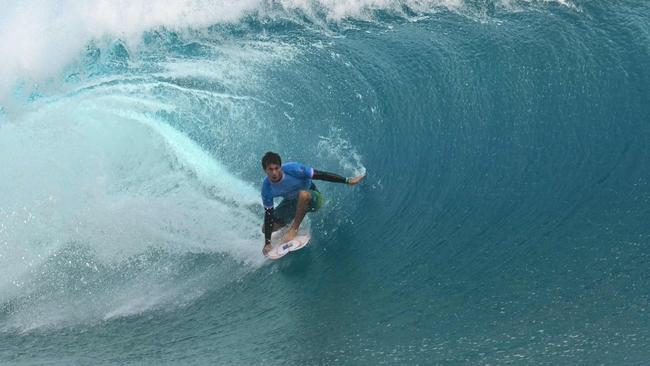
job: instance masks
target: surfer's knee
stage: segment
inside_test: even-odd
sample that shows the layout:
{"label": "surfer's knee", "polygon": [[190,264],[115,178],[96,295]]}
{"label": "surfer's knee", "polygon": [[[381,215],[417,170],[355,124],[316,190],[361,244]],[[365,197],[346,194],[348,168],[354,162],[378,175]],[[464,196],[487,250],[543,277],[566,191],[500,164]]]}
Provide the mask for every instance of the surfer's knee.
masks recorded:
{"label": "surfer's knee", "polygon": [[298,197],[300,200],[307,201],[311,200],[311,192],[304,190],[302,191],[300,191]]}

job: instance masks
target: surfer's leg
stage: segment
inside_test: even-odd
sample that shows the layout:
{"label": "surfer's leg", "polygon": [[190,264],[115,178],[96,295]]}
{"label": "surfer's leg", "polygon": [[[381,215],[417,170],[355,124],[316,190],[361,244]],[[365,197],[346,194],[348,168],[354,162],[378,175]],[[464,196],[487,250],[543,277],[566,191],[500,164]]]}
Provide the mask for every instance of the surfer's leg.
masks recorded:
{"label": "surfer's leg", "polygon": [[312,195],[310,191],[300,191],[298,195],[298,203],[296,208],[295,215],[291,229],[298,230],[303,219],[304,219],[305,215],[311,204]]}
{"label": "surfer's leg", "polygon": [[322,197],[318,196],[312,191],[304,190],[299,192],[296,202],[295,215],[293,222],[289,230],[285,234],[283,238],[283,243],[292,240],[297,235],[300,225],[308,211],[316,211],[322,204]]}

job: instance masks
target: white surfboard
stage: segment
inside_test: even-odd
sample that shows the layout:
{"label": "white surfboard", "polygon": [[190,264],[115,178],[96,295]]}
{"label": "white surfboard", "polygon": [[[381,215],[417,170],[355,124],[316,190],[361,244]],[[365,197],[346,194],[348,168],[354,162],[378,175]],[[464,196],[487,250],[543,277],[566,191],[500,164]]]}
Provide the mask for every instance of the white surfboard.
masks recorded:
{"label": "white surfboard", "polygon": [[310,239],[310,235],[298,235],[293,239],[284,243],[280,241],[276,242],[272,242],[272,249],[267,253],[267,257],[274,260],[278,259],[289,253],[289,252],[298,250],[302,248],[307,245]]}

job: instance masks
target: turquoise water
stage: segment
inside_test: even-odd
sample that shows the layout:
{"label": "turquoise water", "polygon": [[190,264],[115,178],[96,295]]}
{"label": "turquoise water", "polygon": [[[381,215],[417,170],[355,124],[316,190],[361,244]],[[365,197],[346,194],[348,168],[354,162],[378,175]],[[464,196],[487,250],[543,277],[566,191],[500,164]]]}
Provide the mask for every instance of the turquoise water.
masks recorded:
{"label": "turquoise water", "polygon": [[[103,7],[65,2],[10,4],[0,19],[0,48],[7,57],[0,79],[0,363],[4,365],[144,365],[242,365],[617,364],[650,363],[650,154],[650,4],[638,1],[454,1],[378,2],[264,2],[186,1],[169,6],[105,2]],[[320,182],[326,205],[310,217],[311,245],[276,262],[265,261],[262,255],[261,157],[267,150],[277,151],[285,158],[349,176],[367,172],[368,178],[356,188]]]}

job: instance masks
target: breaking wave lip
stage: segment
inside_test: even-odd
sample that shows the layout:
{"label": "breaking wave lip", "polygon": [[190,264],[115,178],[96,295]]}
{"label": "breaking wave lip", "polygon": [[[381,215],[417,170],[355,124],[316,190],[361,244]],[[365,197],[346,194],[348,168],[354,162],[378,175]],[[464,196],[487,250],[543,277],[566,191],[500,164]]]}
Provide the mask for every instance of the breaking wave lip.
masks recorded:
{"label": "breaking wave lip", "polygon": [[[320,0],[315,1],[293,0],[272,1],[268,0],[180,0],[160,2],[150,2],[143,0],[125,2],[117,0],[90,2],[33,0],[26,2],[15,1],[4,5],[0,21],[0,52],[3,56],[3,66],[0,70],[0,104],[6,104],[11,94],[27,94],[41,83],[61,77],[61,72],[78,58],[91,41],[106,46],[120,39],[130,51],[140,47],[145,32],[157,29],[168,29],[173,31],[202,30],[216,24],[236,23],[250,16],[274,19],[288,18],[301,22],[305,18],[316,24],[342,21],[348,19],[373,20],[375,11],[384,11],[407,17],[433,13],[440,9],[461,12],[476,5],[468,0]],[[517,9],[522,2],[510,0],[496,0],[496,6],[506,9]],[[536,1],[523,1],[523,4],[546,3],[550,2],[573,6],[569,0],[540,0]]]}

